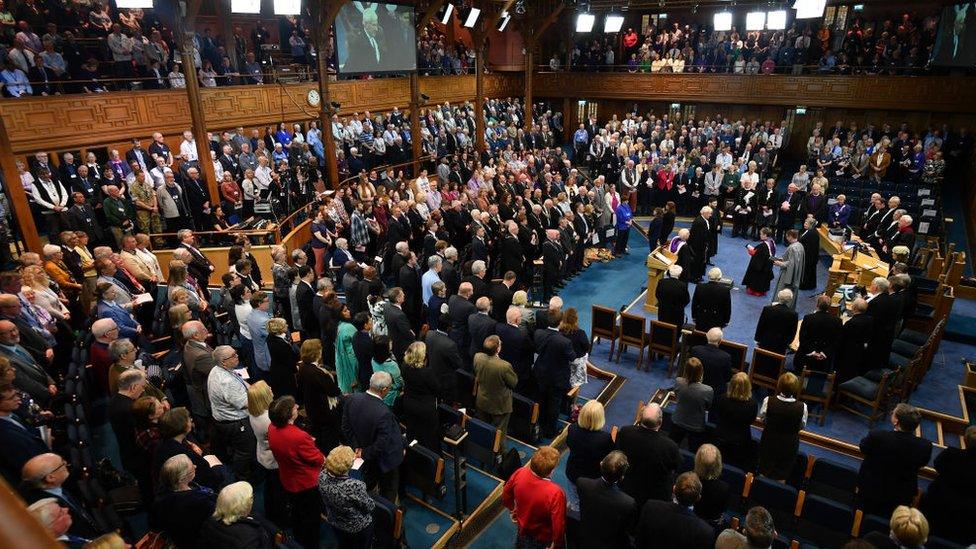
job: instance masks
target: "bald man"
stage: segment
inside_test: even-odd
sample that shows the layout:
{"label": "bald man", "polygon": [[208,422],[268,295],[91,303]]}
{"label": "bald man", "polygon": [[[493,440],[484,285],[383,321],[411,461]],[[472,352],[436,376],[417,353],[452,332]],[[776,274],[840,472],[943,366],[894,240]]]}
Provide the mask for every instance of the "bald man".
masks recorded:
{"label": "bald man", "polygon": [[22,481],[21,493],[26,503],[30,504],[46,498],[55,498],[59,505],[68,509],[72,519],[72,523],[68,530],[69,534],[85,538],[94,538],[99,536],[101,532],[83,501],[70,492],[64,485],[70,475],[68,464],[62,456],[54,453],[44,453],[30,459],[24,464],[21,475]]}
{"label": "bald man", "polygon": [[671,490],[676,470],[680,464],[680,456],[678,446],[664,433],[660,431],[663,420],[663,413],[659,404],[651,403],[643,409],[639,424],[626,426],[621,428],[616,439],[616,448],[624,453],[630,463],[635,464],[628,472],[621,484],[621,488],[636,501],[638,508],[642,508],[644,503],[650,499],[671,501]]}
{"label": "bald man", "polygon": [[58,392],[54,381],[44,369],[26,349],[20,345],[19,329],[10,320],[0,320],[0,356],[7,358],[14,369],[15,375],[13,384],[17,389],[26,393],[40,406],[47,408],[52,396]]}
{"label": "bald man", "polygon": [[546,231],[546,240],[542,247],[543,267],[543,299],[548,300],[553,294],[555,287],[559,282],[565,259],[565,251],[560,242],[560,234],[558,230],[550,229]]}
{"label": "bald man", "polygon": [[469,316],[468,321],[468,329],[470,336],[469,355],[473,358],[476,353],[482,352],[485,339],[490,336],[495,334],[495,329],[497,322],[490,316],[491,304],[491,300],[487,297],[479,297],[475,303],[477,311]]}

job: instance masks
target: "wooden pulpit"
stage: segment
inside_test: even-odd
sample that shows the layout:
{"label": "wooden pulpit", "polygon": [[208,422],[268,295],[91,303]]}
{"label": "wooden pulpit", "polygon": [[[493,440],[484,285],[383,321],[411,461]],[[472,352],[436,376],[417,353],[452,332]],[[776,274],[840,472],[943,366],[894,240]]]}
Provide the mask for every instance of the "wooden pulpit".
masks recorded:
{"label": "wooden pulpit", "polygon": [[657,312],[657,305],[656,290],[658,283],[662,278],[664,274],[676,259],[676,256],[670,252],[667,246],[660,246],[647,255],[646,265],[648,269],[648,277],[646,297],[644,309],[650,312]]}

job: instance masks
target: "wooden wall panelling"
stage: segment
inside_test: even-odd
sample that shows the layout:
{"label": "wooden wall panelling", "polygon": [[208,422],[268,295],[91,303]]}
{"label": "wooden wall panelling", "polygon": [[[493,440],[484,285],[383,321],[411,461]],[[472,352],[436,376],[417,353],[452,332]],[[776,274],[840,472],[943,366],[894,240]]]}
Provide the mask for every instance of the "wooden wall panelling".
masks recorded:
{"label": "wooden wall panelling", "polygon": [[[148,137],[157,130],[168,136],[177,136],[190,126],[189,105],[183,90],[163,90],[43,97],[0,102],[0,114],[4,117],[15,153],[24,154],[40,150],[70,150],[90,146],[124,143],[133,136]],[[239,126],[258,127],[283,121],[292,122],[316,118],[316,110],[305,103],[307,93],[315,83],[287,85],[236,86],[201,89],[208,130],[215,131]],[[389,78],[385,79],[343,81],[333,84],[333,98],[342,104],[341,112],[346,115],[367,110],[386,111],[395,106],[405,109],[409,104],[409,78]],[[421,90],[431,97],[431,103],[458,102],[474,98],[474,75],[426,77],[420,79]],[[521,96],[522,77],[517,74],[491,74],[485,76],[486,97]]]}
{"label": "wooden wall panelling", "polygon": [[975,113],[976,109],[976,78],[965,77],[830,76],[745,75],[586,73],[540,73],[534,85],[537,94],[562,97],[568,94],[576,97],[663,100],[670,102],[718,101],[729,104],[801,105],[845,108],[854,105],[862,108]]}

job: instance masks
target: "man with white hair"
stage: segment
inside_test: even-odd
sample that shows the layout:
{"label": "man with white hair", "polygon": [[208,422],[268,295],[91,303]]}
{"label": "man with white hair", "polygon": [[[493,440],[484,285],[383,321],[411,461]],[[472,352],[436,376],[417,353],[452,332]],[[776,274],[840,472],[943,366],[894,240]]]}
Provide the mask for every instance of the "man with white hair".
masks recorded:
{"label": "man with white hair", "polygon": [[392,387],[392,379],[389,373],[380,371],[371,375],[368,391],[349,395],[344,403],[341,421],[341,428],[344,438],[364,462],[362,471],[367,488],[372,489],[378,485],[380,494],[394,503],[398,502],[399,467],[404,457],[403,438],[398,421],[383,399]]}
{"label": "man with white hair", "polygon": [[193,415],[197,420],[202,428],[206,428],[210,422],[211,415],[210,401],[207,395],[207,382],[210,372],[216,364],[213,357],[213,350],[206,341],[210,334],[203,323],[194,319],[183,324],[180,329],[185,342],[182,353],[183,363],[183,374],[187,387]]}
{"label": "man with white hair", "polygon": [[866,314],[873,319],[874,326],[871,350],[871,360],[874,368],[888,368],[891,348],[896,335],[895,331],[898,323],[901,318],[901,304],[897,298],[890,293],[890,283],[887,278],[879,276],[873,279],[868,291]]}
{"label": "man with white hair", "polygon": [[488,292],[488,285],[485,279],[487,272],[487,267],[485,261],[477,260],[472,263],[471,268],[471,274],[462,278],[461,283],[467,282],[471,284],[472,288],[472,301],[476,301],[478,298],[487,296]]}
{"label": "man with white hair", "polygon": [[627,456],[627,460],[636,466],[629,469],[620,485],[623,491],[634,498],[637,508],[641,508],[648,499],[670,501],[673,481],[675,473],[680,464],[680,454],[678,446],[671,440],[667,434],[660,431],[663,421],[663,412],[659,404],[651,403],[642,409],[640,421],[637,425],[628,425],[621,428],[616,439],[616,448]]}
{"label": "man with white hair", "polygon": [[542,247],[543,269],[543,300],[549,299],[552,295],[555,287],[559,284],[565,258],[565,251],[560,242],[560,234],[558,230],[552,229],[546,230],[546,239]]}
{"label": "man with white hair", "polygon": [[691,265],[689,269],[688,278],[690,282],[697,284],[703,276],[709,255],[709,243],[711,239],[712,223],[711,219],[713,212],[712,208],[708,206],[703,206],[700,211],[700,215],[695,218],[692,224],[687,243],[692,253]]}
{"label": "man with white hair", "polygon": [[714,327],[724,327],[728,324],[731,317],[731,286],[722,282],[722,272],[718,267],[714,267],[708,271],[708,282],[697,286],[692,302],[692,316],[697,330],[706,332]]}
{"label": "man with white hair", "polygon": [[794,308],[790,306],[794,298],[793,293],[790,289],[782,289],[777,294],[774,301],[763,308],[757,324],[754,339],[757,347],[780,354],[785,355],[788,347],[795,337],[797,332],[798,316]]}
{"label": "man with white hair", "polygon": [[[903,213],[897,217],[895,222],[885,232],[880,240],[882,257],[890,258],[895,247],[900,246],[906,247],[910,250],[914,249],[915,239],[915,234],[912,227],[913,223],[913,217]],[[899,212],[904,212],[904,210],[899,210]]]}
{"label": "man with white hair", "polygon": [[28,512],[53,536],[66,547],[81,547],[92,540],[74,535],[69,533],[72,523],[72,518],[68,508],[60,505],[55,497],[39,499],[27,508]]}
{"label": "man with white hair", "polygon": [[525,261],[526,259],[523,247],[519,239],[519,226],[515,221],[510,220],[506,222],[506,229],[505,234],[499,244],[499,256],[500,272],[504,273],[510,271],[514,272],[516,276],[516,286],[524,279]]}
{"label": "man with white hair", "polygon": [[[805,252],[803,246],[798,240],[798,232],[794,229],[788,229],[785,234],[785,239],[788,245],[786,250],[781,259],[773,261],[774,265],[781,267],[780,275],[775,286],[777,296],[782,289],[791,289],[795,297],[798,290],[803,276],[805,257]],[[790,304],[791,309],[796,310],[796,298]]]}
{"label": "man with white hair", "polygon": [[715,327],[707,331],[706,338],[707,344],[693,346],[690,351],[690,356],[694,357],[701,361],[703,368],[703,383],[713,388],[715,394],[721,395],[725,394],[727,385],[733,373],[730,354],[719,348],[724,335],[721,328]]}
{"label": "man with white hair", "polygon": [[685,324],[685,309],[690,301],[690,296],[687,282],[682,279],[683,267],[676,263],[670,266],[665,277],[659,281],[655,292],[655,296],[657,300],[658,320],[675,325],[680,329]]}

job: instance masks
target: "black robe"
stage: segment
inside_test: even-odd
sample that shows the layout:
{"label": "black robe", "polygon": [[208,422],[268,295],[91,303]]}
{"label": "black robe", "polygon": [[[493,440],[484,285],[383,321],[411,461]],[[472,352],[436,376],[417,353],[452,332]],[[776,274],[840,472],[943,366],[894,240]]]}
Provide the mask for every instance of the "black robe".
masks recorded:
{"label": "black robe", "polygon": [[689,280],[696,282],[701,279],[704,274],[707,259],[710,257],[709,245],[712,235],[710,230],[711,224],[715,221],[706,221],[702,216],[696,217],[691,226],[689,238],[687,244],[691,249],[693,255],[691,272],[689,272]]}
{"label": "black robe", "polygon": [[772,280],[774,276],[773,271],[773,263],[769,247],[763,240],[755,246],[755,250],[750,260],[742,282],[747,288],[757,293],[765,293],[769,291]]}
{"label": "black robe", "polygon": [[819,234],[815,227],[802,232],[799,241],[804,249],[804,268],[799,290],[811,290],[817,288],[817,282],[816,277],[818,258],[820,250]]}

